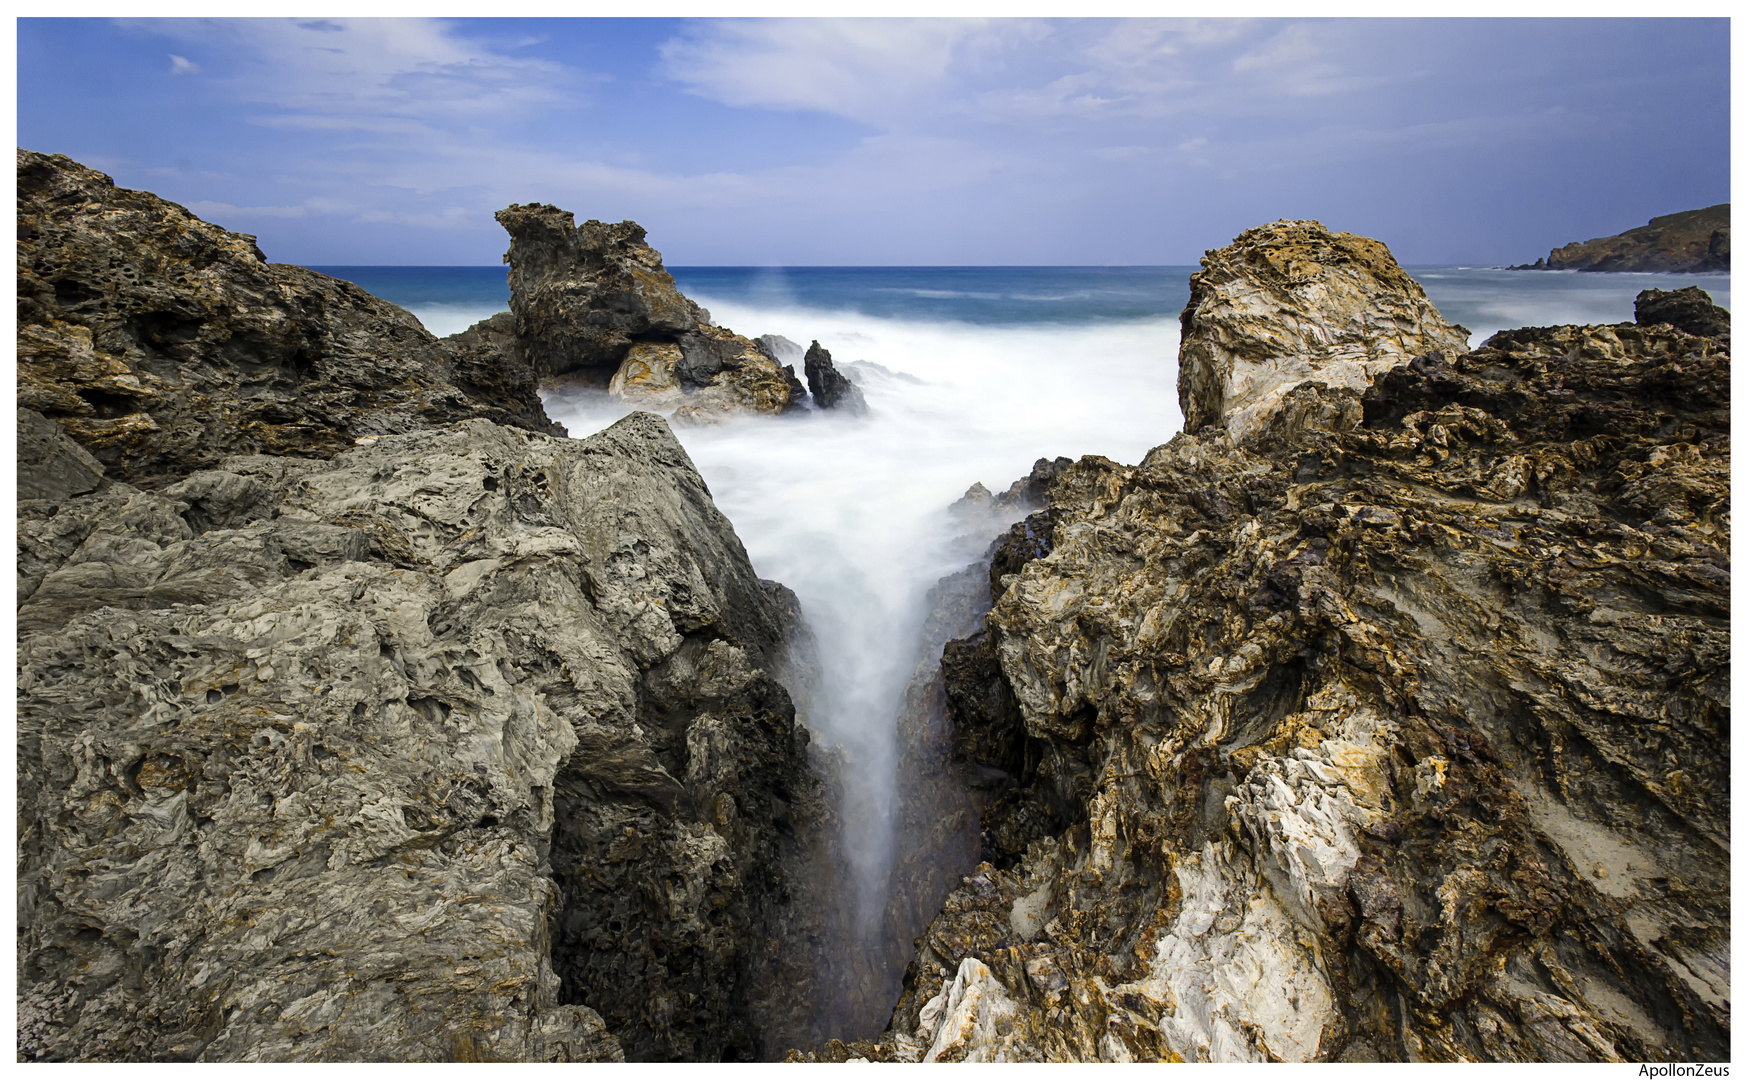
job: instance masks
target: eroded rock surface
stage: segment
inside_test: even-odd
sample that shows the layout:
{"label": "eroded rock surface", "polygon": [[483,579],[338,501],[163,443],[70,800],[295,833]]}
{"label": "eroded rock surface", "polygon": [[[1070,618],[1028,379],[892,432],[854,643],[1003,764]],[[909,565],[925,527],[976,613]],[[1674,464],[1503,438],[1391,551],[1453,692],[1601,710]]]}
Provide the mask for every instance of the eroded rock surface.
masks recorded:
{"label": "eroded rock surface", "polygon": [[1713,303],[1709,294],[1697,287],[1691,286],[1676,290],[1643,290],[1636,299],[1634,309],[1634,322],[1642,326],[1667,324],[1690,334],[1728,339],[1730,332],[1729,312]]}
{"label": "eroded rock surface", "polygon": [[[1429,351],[1461,352],[1467,349],[1468,332],[1445,321],[1412,278],[1403,272],[1384,245],[1367,237],[1331,232],[1315,221],[1281,221],[1245,231],[1228,247],[1208,253],[1191,281],[1191,298],[1181,317],[1179,396],[1187,432],[1215,423],[1240,442],[1268,426],[1340,427],[1357,421],[1357,398],[1376,374]],[[1287,397],[1299,391],[1289,409]]]}
{"label": "eroded rock surface", "polygon": [[[1243,444],[1224,431],[1225,411],[1130,465],[1086,457],[1054,481],[1047,510],[1013,536],[984,635],[957,646],[964,661],[943,666],[953,720],[982,751],[1030,763],[1022,785],[981,812],[995,855],[961,881],[925,934],[888,1034],[817,1055],[885,1060],[1714,1060],[1729,1056],[1729,361],[1726,341],[1654,324],[1505,331],[1472,352],[1425,352],[1359,388],[1352,426],[1285,425]],[[1226,328],[1186,317],[1186,350],[1243,352]],[[1229,267],[1248,240],[1208,260]]]}
{"label": "eroded rock surface", "polygon": [[154,494],[117,483],[89,496],[21,503],[20,718],[20,1055],[28,1059],[319,1060],[562,1060],[756,1057],[776,1012],[807,992],[810,838],[825,815],[788,692],[769,674],[787,664],[787,620],[661,419],[637,413],[588,440],[552,439],[482,421],[382,439],[326,462],[240,455]]}
{"label": "eroded rock surface", "polygon": [[539,431],[563,433],[544,416],[529,370],[458,363],[409,313],[343,281],[296,266],[268,263],[251,236],[225,231],[150,193],[117,188],[108,177],[62,156],[18,150],[18,404],[57,422],[117,480],[154,488],[235,453],[328,457],[352,446],[356,439],[433,427],[477,417]]}
{"label": "eroded rock surface", "polygon": [[645,243],[645,229],[631,221],[609,224],[591,220],[577,227],[570,212],[539,203],[511,205],[495,215],[512,239],[504,260],[510,265],[511,306],[520,350],[545,382],[603,388],[633,406],[672,412],[678,421],[707,423],[729,413],[780,414],[795,402],[792,377],[754,342],[710,323],[708,313],[680,293],[656,250]]}

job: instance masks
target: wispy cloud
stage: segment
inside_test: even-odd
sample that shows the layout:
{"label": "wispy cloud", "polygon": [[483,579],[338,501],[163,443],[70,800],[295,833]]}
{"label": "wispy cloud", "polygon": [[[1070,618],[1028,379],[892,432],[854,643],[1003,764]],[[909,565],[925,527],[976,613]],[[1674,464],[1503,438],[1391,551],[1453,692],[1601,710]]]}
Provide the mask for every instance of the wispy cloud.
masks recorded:
{"label": "wispy cloud", "polygon": [[255,218],[303,218],[308,209],[303,206],[265,206],[243,207],[212,200],[199,200],[188,204],[188,209],[203,219],[217,222]]}
{"label": "wispy cloud", "polygon": [[[587,216],[625,215],[715,240],[714,258],[756,258],[770,236],[809,234],[807,259],[856,257],[826,250],[839,236],[897,251],[900,237],[976,235],[1004,245],[1052,226],[1065,236],[1093,236],[1082,223],[1120,217],[1112,235],[1160,237],[1213,228],[1211,206],[1227,206],[1237,225],[1282,207],[1395,205],[1406,161],[1541,160],[1646,138],[1645,87],[1681,75],[1669,62],[1651,74],[1596,59],[1638,56],[1645,30],[1598,23],[1487,23],[1473,20],[899,19],[690,20],[663,37],[647,24],[562,21],[534,27],[435,19],[129,20],[141,55],[187,79],[172,89],[201,114],[181,129],[185,142],[225,152],[189,155],[176,148],[131,164],[133,175],[173,175],[175,196],[226,224],[261,221],[264,246],[278,220],[287,236],[465,233],[488,254],[501,240],[490,213],[510,201],[551,200]],[[1478,198],[1442,172],[1413,183],[1413,221],[1434,198]],[[91,144],[87,159],[118,172],[117,141]],[[1531,182],[1488,173],[1484,183],[1514,191]],[[1571,175],[1564,162],[1541,176]]]}
{"label": "wispy cloud", "polygon": [[660,47],[663,74],[695,93],[732,106],[827,112],[865,122],[888,122],[919,99],[935,97],[950,86],[959,53],[978,35],[1010,34],[1017,28],[983,19],[825,19],[722,21],[699,23]]}
{"label": "wispy cloud", "polygon": [[[347,19],[127,20],[136,29],[229,52],[249,75],[230,80],[240,99],[312,121],[392,117],[483,119],[520,109],[561,107],[570,102],[577,73],[548,61],[508,55],[459,33],[454,24],[439,19]],[[189,62],[173,56],[178,67]]]}

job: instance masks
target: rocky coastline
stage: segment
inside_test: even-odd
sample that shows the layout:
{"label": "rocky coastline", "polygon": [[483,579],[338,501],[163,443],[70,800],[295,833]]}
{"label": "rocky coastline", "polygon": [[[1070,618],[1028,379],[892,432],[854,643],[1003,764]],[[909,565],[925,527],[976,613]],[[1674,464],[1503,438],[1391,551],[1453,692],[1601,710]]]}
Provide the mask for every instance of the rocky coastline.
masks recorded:
{"label": "rocky coastline", "polygon": [[1252,229],[1202,261],[1184,317],[1179,396],[1193,426],[1133,466],[1084,457],[1050,481],[1046,504],[991,550],[990,608],[980,633],[946,645],[941,669],[953,756],[961,770],[1007,776],[1000,798],[980,800],[986,858],[948,895],[921,940],[887,1034],[794,1056],[807,1061],[1519,1061],[1722,1060],[1729,1056],[1729,383],[1727,315],[1694,290],[1641,296],[1636,323],[1507,330],[1469,352],[1378,244],[1304,221]]}
{"label": "rocky coastline", "polygon": [[[868,406],[823,347],[734,334],[681,294],[635,223],[583,222],[542,203],[507,207],[512,311],[440,340],[395,306],[312,270],[269,263],[253,242],[64,158],[19,150],[18,1049],[19,1061],[1512,1061],[1727,1060],[1729,1053],[1729,316],[1698,289],[1642,293],[1632,323],[1505,330],[1472,350],[1380,243],[1299,220],[1254,228],[1203,259],[1182,318],[1179,388],[1186,429],[1136,463],[1046,458],[1001,496],[975,486],[952,512],[987,554],[935,588],[899,723],[898,854],[877,949],[847,923],[837,804],[843,763],[810,735],[820,664],[796,595],[762,579],[669,425]],[[576,439],[545,416],[538,389],[579,386],[649,409]],[[845,1003],[881,1012],[897,997],[884,1034],[840,1042]]]}
{"label": "rocky coastline", "polygon": [[1572,270],[1588,272],[1685,273],[1730,272],[1730,204],[1724,204],[1652,218],[1647,225],[1631,229],[1617,235],[1566,244],[1533,263],[1509,267],[1514,270]]}

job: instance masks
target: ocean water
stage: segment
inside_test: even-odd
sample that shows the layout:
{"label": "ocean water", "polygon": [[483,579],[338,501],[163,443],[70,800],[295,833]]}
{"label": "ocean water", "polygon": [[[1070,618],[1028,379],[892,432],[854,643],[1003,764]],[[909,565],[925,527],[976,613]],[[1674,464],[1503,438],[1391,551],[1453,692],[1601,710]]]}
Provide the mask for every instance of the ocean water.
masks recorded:
{"label": "ocean water", "polygon": [[[775,332],[803,346],[817,339],[865,393],[872,415],[860,419],[819,411],[676,431],[760,572],[795,589],[822,648],[827,698],[811,723],[852,760],[844,818],[860,884],[854,901],[873,927],[883,902],[891,859],[894,728],[901,695],[917,661],[915,643],[928,586],[981,554],[991,535],[966,536],[946,509],[976,481],[999,493],[1041,457],[1100,455],[1131,464],[1181,429],[1175,383],[1179,317],[1194,267],[800,268],[670,268],[683,291],[710,311],[715,322],[750,337]],[[1699,285],[1728,307],[1728,276],[1604,275],[1462,267],[1410,267],[1445,316],[1473,331],[1472,345],[1498,330],[1525,325],[1631,321],[1633,298],[1643,288]],[[433,333],[449,335],[508,306],[503,267],[318,267],[410,309]],[[547,395],[547,412],[579,436],[601,429],[627,411],[597,395]]]}

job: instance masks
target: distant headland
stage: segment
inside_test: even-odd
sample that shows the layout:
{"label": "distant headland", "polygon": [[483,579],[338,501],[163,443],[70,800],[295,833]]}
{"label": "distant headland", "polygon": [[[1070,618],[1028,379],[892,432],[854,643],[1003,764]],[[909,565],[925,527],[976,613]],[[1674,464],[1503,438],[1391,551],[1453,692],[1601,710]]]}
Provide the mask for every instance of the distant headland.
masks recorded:
{"label": "distant headland", "polygon": [[1613,236],[1571,243],[1556,249],[1534,263],[1509,267],[1515,270],[1574,270],[1596,272],[1635,272],[1694,273],[1730,270],[1730,204],[1726,203],[1653,218],[1648,224]]}

